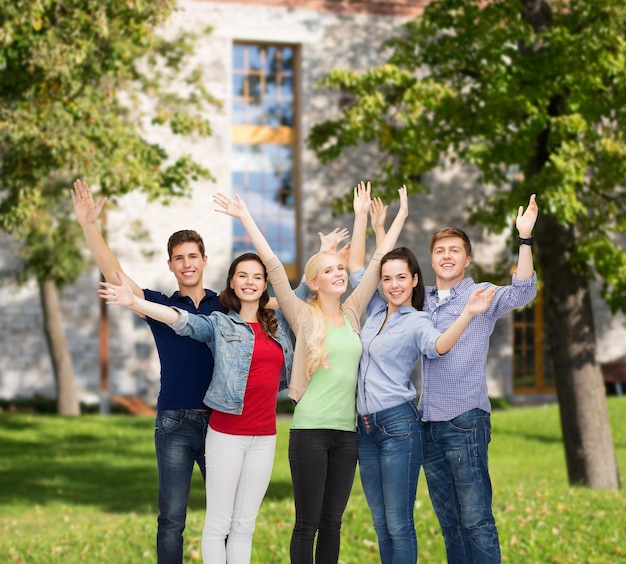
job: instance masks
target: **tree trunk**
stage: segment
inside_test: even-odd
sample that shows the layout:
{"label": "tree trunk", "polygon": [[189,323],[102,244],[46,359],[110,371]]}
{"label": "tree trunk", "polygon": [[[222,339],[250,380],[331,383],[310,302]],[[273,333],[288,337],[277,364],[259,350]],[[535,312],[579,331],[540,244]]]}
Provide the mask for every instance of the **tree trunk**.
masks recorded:
{"label": "tree trunk", "polygon": [[65,336],[57,286],[53,280],[47,279],[42,281],[38,281],[44,318],[44,329],[52,362],[53,371],[57,392],[57,404],[58,414],[70,416],[80,415],[80,408],[76,389],[72,364]]}
{"label": "tree trunk", "polygon": [[[568,474],[570,484],[583,485],[593,488],[619,488],[619,479],[611,434],[604,384],[600,368],[596,360],[596,342],[592,307],[587,274],[572,264],[572,253],[578,243],[574,227],[566,228],[550,217],[541,215],[535,228],[544,289],[544,303],[550,346],[552,355]],[[548,0],[523,0],[522,16],[538,33],[553,26],[552,7]],[[546,129],[537,136],[536,155],[527,163],[528,178],[536,175],[548,162],[550,154],[550,130]],[[558,94],[553,96],[547,109],[550,116],[556,117],[564,114],[566,103],[565,96]],[[534,45],[522,46],[529,56],[543,47],[540,41]]]}
{"label": "tree trunk", "polygon": [[568,229],[558,224],[553,218],[541,216],[535,229],[544,288],[546,319],[553,361],[569,481],[572,485],[583,485],[593,488],[619,488],[619,480],[609,421],[604,384],[600,368],[596,360],[596,343],[592,307],[587,278],[583,272],[578,272],[571,260],[572,250],[576,244],[574,229]]}

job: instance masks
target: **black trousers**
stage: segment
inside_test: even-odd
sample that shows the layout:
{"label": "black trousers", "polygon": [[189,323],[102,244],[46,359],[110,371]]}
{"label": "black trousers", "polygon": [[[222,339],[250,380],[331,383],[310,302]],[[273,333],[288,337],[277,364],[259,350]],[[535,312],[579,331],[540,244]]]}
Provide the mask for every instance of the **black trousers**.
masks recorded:
{"label": "black trousers", "polygon": [[[292,564],[336,564],[339,558],[341,522],[350,494],[354,478],[358,454],[357,432],[342,431],[326,429],[292,429],[290,433],[289,446],[289,459],[292,478],[296,520],[291,539],[290,554]],[[317,543],[314,552],[314,545],[317,532]]]}

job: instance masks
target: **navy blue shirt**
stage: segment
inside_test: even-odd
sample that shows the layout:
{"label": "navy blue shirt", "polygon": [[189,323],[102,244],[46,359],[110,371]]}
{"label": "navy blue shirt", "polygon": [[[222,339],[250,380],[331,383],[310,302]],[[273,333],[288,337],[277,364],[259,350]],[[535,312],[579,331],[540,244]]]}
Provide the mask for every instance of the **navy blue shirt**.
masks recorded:
{"label": "navy blue shirt", "polygon": [[[168,325],[146,317],[145,319],[153,333],[161,365],[161,383],[157,406],[157,410],[182,409],[207,409],[203,400],[213,372],[213,358],[210,350],[205,343],[183,336],[179,336]],[[199,313],[209,315],[214,311],[227,312],[220,304],[216,293],[205,288],[205,295],[197,308],[190,297],[180,295],[178,291],[170,296],[151,290],[143,289],[146,300],[168,306],[173,306],[195,314]]]}

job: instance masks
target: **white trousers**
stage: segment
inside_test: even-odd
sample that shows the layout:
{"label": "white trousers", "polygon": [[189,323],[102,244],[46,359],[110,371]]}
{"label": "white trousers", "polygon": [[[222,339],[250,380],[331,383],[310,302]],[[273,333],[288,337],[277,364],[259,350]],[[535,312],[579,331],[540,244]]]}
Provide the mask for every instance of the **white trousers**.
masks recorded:
{"label": "white trousers", "polygon": [[206,439],[206,514],[202,538],[202,553],[204,564],[250,564],[252,543],[256,517],[270,481],[276,443],[276,436],[243,436],[224,434],[213,430],[209,427]]}

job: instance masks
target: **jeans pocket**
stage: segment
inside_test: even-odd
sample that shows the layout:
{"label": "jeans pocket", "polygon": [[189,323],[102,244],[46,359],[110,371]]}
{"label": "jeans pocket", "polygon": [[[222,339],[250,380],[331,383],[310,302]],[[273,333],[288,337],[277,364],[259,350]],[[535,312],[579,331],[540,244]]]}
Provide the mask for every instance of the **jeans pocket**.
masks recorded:
{"label": "jeans pocket", "polygon": [[174,431],[180,427],[184,418],[184,414],[173,410],[163,411],[158,413],[155,422],[155,434],[166,434]]}
{"label": "jeans pocket", "polygon": [[452,429],[460,431],[470,432],[475,430],[477,426],[477,411],[480,411],[474,409],[461,414],[448,422]]}
{"label": "jeans pocket", "polygon": [[391,438],[405,438],[418,431],[416,421],[414,418],[405,417],[387,422],[380,427],[384,435]]}

